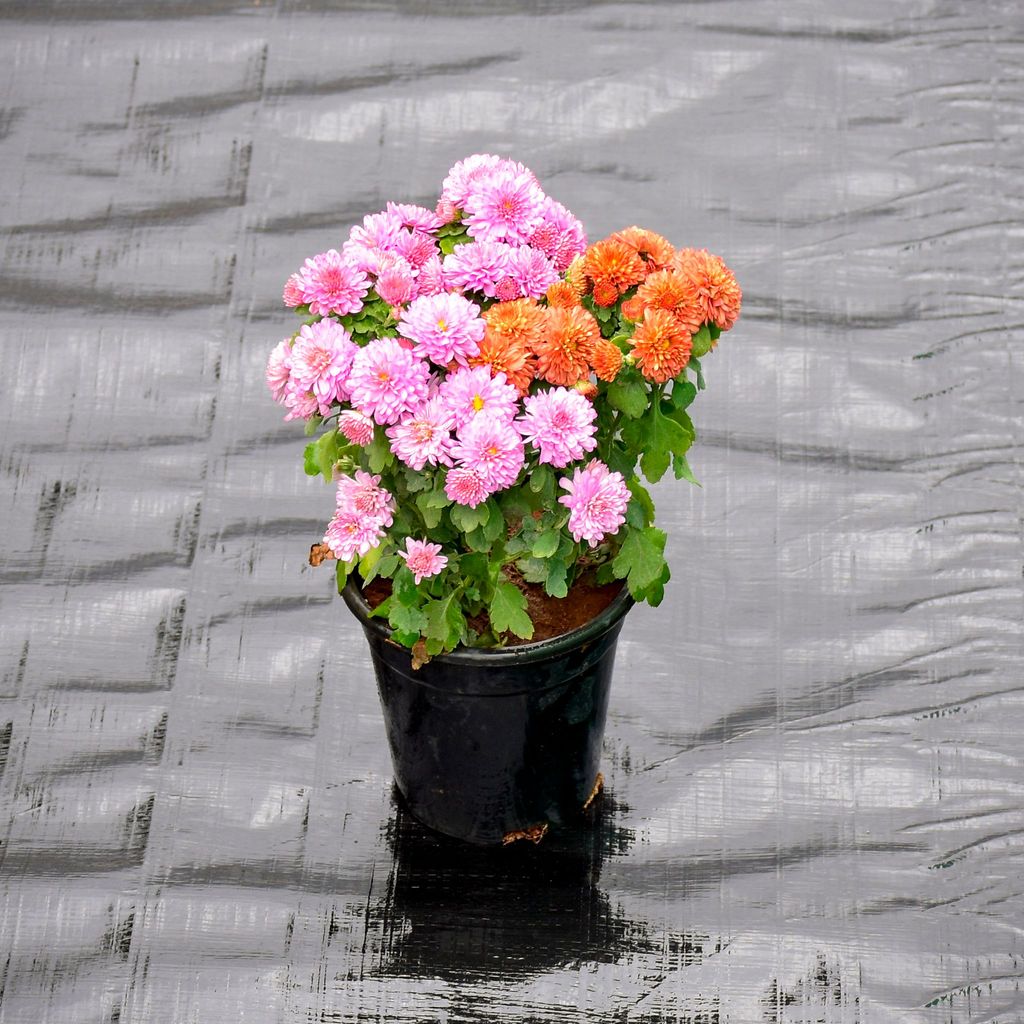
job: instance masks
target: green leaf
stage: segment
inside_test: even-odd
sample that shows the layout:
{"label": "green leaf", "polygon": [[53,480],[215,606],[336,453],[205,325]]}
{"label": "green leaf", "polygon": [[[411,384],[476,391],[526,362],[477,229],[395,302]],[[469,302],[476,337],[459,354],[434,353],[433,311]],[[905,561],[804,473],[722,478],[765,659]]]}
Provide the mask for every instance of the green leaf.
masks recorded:
{"label": "green leaf", "polygon": [[704,324],[697,333],[692,336],[692,348],[691,357],[702,358],[711,348],[712,342],[712,338],[707,324]]}
{"label": "green leaf", "polygon": [[305,446],[304,453],[304,470],[307,475],[312,476],[317,476],[320,472],[316,450],[316,442],[311,442]]}
{"label": "green leaf", "polygon": [[415,496],[415,503],[421,514],[424,524],[428,530],[434,529],[440,524],[443,514],[443,508],[435,507],[431,502],[432,492],[421,492]]}
{"label": "green leaf", "polygon": [[426,474],[406,467],[404,473],[407,490],[411,493],[418,493],[427,489],[432,483],[431,478]]}
{"label": "green leaf", "polygon": [[306,436],[312,436],[323,422],[323,418],[318,414],[314,414],[305,424],[304,431]]}
{"label": "green leaf", "polygon": [[336,564],[336,574],[337,588],[340,595],[346,585],[350,570],[349,564],[339,559]]}
{"label": "green leaf", "polygon": [[[681,426],[688,436],[690,445],[695,440],[696,432],[692,420],[687,412],[681,408],[673,408],[670,404],[667,409],[663,409],[663,414]],[[676,450],[675,454],[681,454],[685,453]]]}
{"label": "green leaf", "polygon": [[[619,472],[625,479],[629,479],[634,473],[637,458],[636,449],[632,447],[628,448],[617,442],[612,444],[607,461],[608,468],[615,472]],[[633,424],[638,421],[629,421]]]}
{"label": "green leaf", "polygon": [[697,394],[697,389],[695,384],[685,378],[685,369],[680,376],[675,379],[671,396],[671,402],[674,408],[678,410],[684,410],[693,402]]}
{"label": "green leaf", "polygon": [[613,570],[617,578],[626,579],[630,593],[636,600],[642,600],[645,592],[654,582],[660,579],[665,568],[664,550],[666,539],[666,533],[650,525],[642,530],[630,529],[618,553],[613,560]]}
{"label": "green leaf", "polygon": [[638,524],[631,521],[630,525],[637,525],[641,528],[651,524],[655,518],[655,507],[652,499],[647,489],[643,486],[638,477],[634,475],[627,479],[627,485],[631,493],[631,498],[627,512],[628,519],[630,509],[635,509],[642,521]]}
{"label": "green leaf", "polygon": [[471,531],[463,534],[465,542],[471,551],[478,552],[489,552],[492,546],[492,541],[489,540],[485,529],[480,526]]}
{"label": "green leaf", "polygon": [[492,544],[507,533],[507,525],[503,515],[496,501],[489,497],[485,505],[481,506],[487,513],[487,517],[481,525],[488,543]]}
{"label": "green leaf", "polygon": [[665,416],[659,408],[659,403],[654,403],[642,421],[643,431],[643,448],[640,458],[641,471],[650,482],[655,483],[663,476],[669,465],[673,454],[684,454],[691,444],[692,437],[676,419]]}
{"label": "green leaf", "polygon": [[429,601],[426,607],[427,625],[425,635],[428,654],[434,655],[454,649],[462,639],[465,627],[465,619],[461,609],[457,590],[442,599]]}
{"label": "green leaf", "polygon": [[549,572],[548,561],[529,557],[520,559],[516,562],[516,566],[525,581],[529,583],[538,584],[546,582]]}
{"label": "green leaf", "polygon": [[420,634],[419,630],[406,630],[399,628],[394,628],[392,635],[392,639],[400,645],[410,649],[420,640]]}
{"label": "green leaf", "polygon": [[452,499],[449,498],[439,480],[431,491],[421,493],[417,500],[423,499],[423,507],[427,508],[440,509],[445,508],[452,504]]}
{"label": "green leaf", "polygon": [[374,438],[365,449],[371,473],[378,474],[394,461],[394,456],[391,449],[389,441],[382,427],[376,426]]}
{"label": "green leaf", "polygon": [[392,581],[393,594],[396,600],[406,605],[412,606],[419,604],[420,594],[412,573],[407,566],[403,564],[394,575]]}
{"label": "green leaf", "polygon": [[470,579],[482,582],[487,581],[489,576],[489,563],[486,555],[479,553],[471,553],[460,556],[459,563],[459,569],[461,576],[465,579]]}
{"label": "green leaf", "polygon": [[[328,483],[333,479],[334,466],[339,457],[341,449],[348,446],[346,442],[339,446],[340,435],[337,430],[330,430],[306,447],[304,461],[306,472],[310,475],[321,474]],[[310,466],[315,467],[314,471],[310,474]]]}
{"label": "green leaf", "polygon": [[552,558],[545,561],[548,568],[547,577],[545,581],[545,592],[550,596],[556,598],[563,598],[567,596],[568,590],[567,576],[568,572],[568,564],[560,558]]}
{"label": "green leaf", "polygon": [[638,380],[628,380],[621,382],[617,379],[609,384],[607,393],[610,404],[628,416],[635,419],[641,417],[647,409],[649,400],[647,388]]}
{"label": "green leaf", "polygon": [[673,458],[673,468],[676,479],[684,479],[700,487],[701,485],[694,475],[685,456],[686,455],[675,455]]}
{"label": "green leaf", "polygon": [[691,357],[688,363],[688,369],[693,370],[696,378],[696,384],[699,391],[705,389],[706,385],[699,359]]}
{"label": "green leaf", "polygon": [[458,504],[452,504],[449,514],[453,525],[463,533],[468,534],[487,523],[490,513],[489,502],[484,502],[472,508]]}
{"label": "green leaf", "polygon": [[376,574],[376,567],[382,556],[382,548],[379,546],[369,550],[359,559],[359,573],[364,583],[369,582]]}
{"label": "green leaf", "polygon": [[540,559],[550,558],[558,549],[561,539],[561,535],[559,531],[550,529],[538,534],[532,546],[531,552],[534,557]]}
{"label": "green leaf", "polygon": [[378,576],[386,578],[391,578],[394,574],[396,570],[402,563],[402,561],[397,554],[392,553],[379,558],[370,571],[370,576],[365,575],[362,564],[360,564],[360,573],[364,583],[368,583],[372,579]]}
{"label": "green leaf", "polygon": [[388,621],[392,628],[417,638],[421,635],[426,626],[427,621],[426,616],[420,608],[404,604],[393,599],[389,611]]}
{"label": "green leaf", "polygon": [[546,464],[539,464],[530,474],[528,478],[528,484],[530,489],[535,493],[541,493],[554,479],[554,474],[550,466]]}
{"label": "green leaf", "polygon": [[514,584],[504,581],[498,581],[488,610],[492,628],[496,634],[509,631],[522,639],[531,639],[534,631],[533,625],[526,611],[527,603],[525,596]]}

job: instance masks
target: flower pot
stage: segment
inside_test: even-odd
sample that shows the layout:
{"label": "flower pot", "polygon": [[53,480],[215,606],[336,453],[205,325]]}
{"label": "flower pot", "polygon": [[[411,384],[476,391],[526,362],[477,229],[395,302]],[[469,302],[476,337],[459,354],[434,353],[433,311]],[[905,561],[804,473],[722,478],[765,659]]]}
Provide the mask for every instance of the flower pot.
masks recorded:
{"label": "flower pot", "polygon": [[387,622],[370,616],[370,607],[352,578],[343,590],[344,601],[361,622],[369,643],[398,787],[414,817],[439,832],[480,845],[499,844],[517,832],[537,834],[547,825],[562,825],[579,816],[596,785],[617,638],[625,615],[633,603],[625,586],[603,612],[576,630],[550,639],[498,649],[460,648],[413,670],[411,652],[391,640]]}

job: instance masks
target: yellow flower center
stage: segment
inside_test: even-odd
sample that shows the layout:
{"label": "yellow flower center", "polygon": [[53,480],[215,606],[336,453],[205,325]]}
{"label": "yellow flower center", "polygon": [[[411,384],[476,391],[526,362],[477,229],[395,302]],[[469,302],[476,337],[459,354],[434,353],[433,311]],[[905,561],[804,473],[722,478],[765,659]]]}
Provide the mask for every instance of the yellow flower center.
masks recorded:
{"label": "yellow flower center", "polygon": [[446,320],[440,317],[437,322],[437,329],[441,332],[447,331],[448,327]]}
{"label": "yellow flower center", "polygon": [[475,395],[472,401],[473,408],[477,412],[481,411],[484,407],[485,403],[480,395]]}

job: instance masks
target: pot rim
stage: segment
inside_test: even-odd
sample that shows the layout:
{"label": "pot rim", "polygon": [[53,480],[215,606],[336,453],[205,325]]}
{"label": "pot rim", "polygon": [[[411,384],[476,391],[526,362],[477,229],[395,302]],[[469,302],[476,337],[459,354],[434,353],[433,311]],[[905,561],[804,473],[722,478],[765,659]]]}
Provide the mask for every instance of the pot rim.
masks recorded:
{"label": "pot rim", "polygon": [[[453,651],[431,657],[431,663],[485,667],[506,666],[558,656],[598,638],[616,625],[626,614],[635,602],[624,582],[622,588],[604,610],[579,628],[547,639],[501,648],[476,648],[458,647]],[[357,574],[351,574],[341,593],[348,607],[366,630],[371,630],[380,637],[411,656],[409,649],[390,640],[392,629],[384,619],[371,617],[371,608],[362,593]]]}

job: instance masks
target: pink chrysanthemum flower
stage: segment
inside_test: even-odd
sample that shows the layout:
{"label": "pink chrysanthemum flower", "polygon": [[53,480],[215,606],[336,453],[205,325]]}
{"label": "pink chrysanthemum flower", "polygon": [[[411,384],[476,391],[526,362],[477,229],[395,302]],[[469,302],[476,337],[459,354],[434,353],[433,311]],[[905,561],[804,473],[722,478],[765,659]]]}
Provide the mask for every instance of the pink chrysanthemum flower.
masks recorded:
{"label": "pink chrysanthemum flower", "polygon": [[427,363],[393,338],[377,338],[356,353],[347,384],[353,406],[379,423],[386,425],[396,423],[405,415],[412,412],[426,399],[430,381],[430,372]]}
{"label": "pink chrysanthemum flower", "polygon": [[392,251],[400,255],[405,259],[415,268],[422,266],[430,257],[438,254],[440,250],[432,237],[417,231],[403,230],[400,234]]}
{"label": "pink chrysanthemum flower", "polygon": [[368,275],[376,275],[379,271],[383,262],[389,254],[388,250],[376,247],[368,247],[348,241],[343,244],[341,251],[342,259],[355,269]]}
{"label": "pink chrysanthemum flower", "polygon": [[448,471],[445,482],[445,493],[455,503],[473,508],[486,500],[491,492],[484,482],[480,473],[467,467],[458,467]]}
{"label": "pink chrysanthemum flower", "polygon": [[439,396],[435,395],[422,404],[411,414],[401,420],[398,424],[387,429],[387,435],[391,441],[391,447],[397,457],[415,470],[421,470],[425,464],[452,466],[450,451],[452,441],[450,433],[454,426],[454,417]]}
{"label": "pink chrysanthemum flower", "polygon": [[275,402],[283,405],[285,398],[286,390],[291,377],[291,339],[283,339],[272,351],[268,360],[265,373],[266,382]]}
{"label": "pink chrysanthemum flower", "polygon": [[436,295],[445,289],[443,265],[439,256],[432,256],[419,269],[416,279],[417,294],[421,296]]}
{"label": "pink chrysanthemum flower", "polygon": [[494,298],[497,283],[507,276],[512,247],[503,243],[485,241],[462,244],[444,258],[443,265],[445,285],[449,288],[465,291],[477,291]]}
{"label": "pink chrysanthemum flower", "polygon": [[424,207],[412,204],[398,204],[388,201],[386,211],[393,219],[397,219],[403,227],[415,229],[420,232],[429,233],[438,230],[444,223],[436,213]]}
{"label": "pink chrysanthemum flower", "polygon": [[423,578],[435,576],[445,568],[448,562],[447,557],[440,554],[441,545],[406,537],[406,551],[399,550],[397,554],[404,559],[408,567],[414,576],[414,583],[419,584]]}
{"label": "pink chrysanthemum flower", "polygon": [[367,274],[376,278],[387,271],[392,270],[397,270],[414,277],[415,269],[406,259],[397,252],[380,249],[364,250],[363,266]]}
{"label": "pink chrysanthemum flower", "polygon": [[489,415],[477,415],[458,432],[456,442],[450,451],[460,466],[476,471],[490,492],[507,488],[515,482],[524,464],[525,456],[523,442],[518,430],[505,419]]}
{"label": "pink chrysanthemum flower", "polygon": [[370,417],[354,409],[346,409],[340,413],[338,421],[338,428],[341,432],[351,443],[364,447],[373,441],[375,423]]}
{"label": "pink chrysanthemum flower", "polygon": [[585,453],[593,450],[598,445],[594,437],[596,412],[592,404],[579,392],[557,386],[524,399],[525,414],[516,420],[516,425],[526,440],[539,450],[539,463],[547,463],[560,470],[572,462],[583,458]]}
{"label": "pink chrysanthemum flower", "polygon": [[359,349],[342,325],[332,319],[326,319],[310,325],[303,325],[294,343],[291,354],[291,377],[300,389],[313,392],[317,398],[321,415],[327,415],[333,402],[337,400],[344,401],[348,396],[345,385],[353,360]]}
{"label": "pink chrysanthemum flower", "polygon": [[357,312],[363,306],[363,299],[370,286],[366,275],[344,259],[337,250],[332,249],[306,260],[300,274],[303,304],[308,304],[311,313],[325,316],[332,313],[341,315]]}
{"label": "pink chrysanthemum flower", "polygon": [[355,225],[350,230],[348,243],[367,249],[378,249],[387,250],[392,248],[403,226],[402,217],[386,210],[363,217],[362,225]]}
{"label": "pink chrysanthemum flower", "polygon": [[515,297],[539,298],[545,294],[550,286],[558,280],[559,276],[552,262],[541,252],[528,246],[524,245],[518,247],[510,254],[507,272],[509,278],[516,283],[518,293]]}
{"label": "pink chrysanthemum flower", "polygon": [[307,420],[319,413],[320,405],[318,398],[312,391],[299,386],[295,380],[290,378],[286,387],[283,403],[288,410],[284,421],[299,419]]}
{"label": "pink chrysanthemum flower", "polygon": [[342,476],[338,478],[336,493],[336,509],[340,512],[355,512],[363,516],[375,518],[385,527],[392,526],[395,504],[392,495],[384,488],[380,486],[381,477],[362,470],[356,470],[354,476]]}
{"label": "pink chrysanthemum flower", "polygon": [[290,308],[294,308],[303,304],[303,296],[302,279],[299,273],[293,273],[288,279],[285,285],[282,296],[284,305]]}
{"label": "pink chrysanthemum flower", "polygon": [[590,547],[594,547],[607,536],[615,534],[625,521],[625,512],[631,495],[620,473],[610,471],[604,463],[593,459],[584,469],[577,468],[571,480],[567,477],[560,478],[560,485],[570,493],[557,499],[571,510],[568,525],[569,531],[577,542],[585,539]]}
{"label": "pink chrysanthemum flower", "polygon": [[443,224],[448,224],[455,220],[458,214],[458,210],[450,200],[441,198],[438,202],[435,211],[438,218]]}
{"label": "pink chrysanthemum flower", "polygon": [[467,196],[465,204],[465,222],[469,233],[473,238],[483,241],[502,241],[512,244],[525,244],[542,221],[542,212],[545,195],[530,172],[517,173],[510,170],[503,170],[483,181],[480,189]]}
{"label": "pink chrysanthemum flower", "polygon": [[380,297],[391,306],[400,306],[410,301],[417,293],[417,288],[415,274],[412,268],[405,260],[398,256],[393,256],[390,265],[384,266],[378,273],[374,287]]}
{"label": "pink chrysanthemum flower", "polygon": [[349,510],[338,510],[328,525],[324,538],[324,542],[339,561],[349,561],[355,557],[364,555],[372,549],[378,546],[385,535],[385,530],[380,520]]}
{"label": "pink chrysanthemum flower", "polygon": [[522,286],[510,275],[501,279],[496,286],[494,290],[494,297],[501,303],[507,303],[519,298],[524,297]]}
{"label": "pink chrysanthemum flower", "polygon": [[486,332],[486,323],[481,319],[479,307],[461,295],[442,293],[437,295],[416,298],[402,314],[398,327],[399,333],[416,343],[418,351],[440,366],[447,366],[454,361],[464,366],[469,358],[479,353],[479,343]]}
{"label": "pink chrysanthemum flower", "polygon": [[451,203],[455,209],[463,209],[469,195],[478,187],[480,182],[494,173],[503,163],[502,158],[488,154],[474,154],[453,165],[442,184],[441,201]]}
{"label": "pink chrysanthemum flower", "polygon": [[563,272],[577,255],[584,253],[587,247],[586,234],[580,221],[565,207],[550,197],[546,197],[542,210],[542,221],[529,240],[530,246],[541,250],[547,258],[551,260],[559,273]]}
{"label": "pink chrysanthemum flower", "polygon": [[486,410],[488,416],[510,423],[518,411],[518,393],[514,387],[508,384],[504,372],[499,372],[492,377],[489,363],[468,369],[460,369],[446,378],[439,387],[439,396],[453,415],[456,429],[460,429],[471,420]]}

